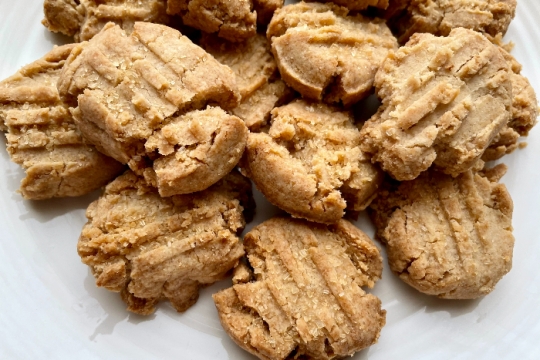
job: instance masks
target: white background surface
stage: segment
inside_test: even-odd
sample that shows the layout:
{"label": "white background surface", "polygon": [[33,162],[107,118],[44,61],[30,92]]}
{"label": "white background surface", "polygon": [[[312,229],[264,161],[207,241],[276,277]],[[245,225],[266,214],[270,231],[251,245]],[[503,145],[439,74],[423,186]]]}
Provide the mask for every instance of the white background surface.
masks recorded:
{"label": "white background surface", "polygon": [[[84,209],[98,194],[93,194],[77,199],[61,199],[39,202],[23,201],[16,191],[23,176],[22,170],[10,161],[5,149],[5,139],[1,135],[0,144],[0,359],[254,359],[233,343],[222,330],[210,294],[230,285],[224,281],[202,291],[198,303],[184,314],[177,314],[168,303],[162,303],[154,316],[143,317],[128,313],[118,295],[96,287],[88,268],[81,263],[76,251],[76,244],[80,230],[85,221]],[[394,277],[385,263],[383,278],[372,292],[380,297],[387,312],[387,323],[377,344],[357,354],[356,359],[540,359],[540,185],[540,128],[535,128],[527,139],[528,147],[504,158],[510,171],[503,179],[514,200],[514,234],[516,239],[513,270],[499,282],[494,292],[482,299],[471,301],[455,301],[441,300],[420,294]],[[40,0],[0,0],[0,79],[8,77],[20,67],[40,57],[65,38],[50,34],[40,23],[42,12]],[[540,27],[537,21],[540,14],[540,3],[535,0],[519,0],[517,15],[504,40],[515,41],[514,55],[523,65],[523,71],[540,95]],[[258,197],[257,223],[272,215],[275,210],[267,205]],[[374,230],[364,217],[357,224],[371,236]]]}

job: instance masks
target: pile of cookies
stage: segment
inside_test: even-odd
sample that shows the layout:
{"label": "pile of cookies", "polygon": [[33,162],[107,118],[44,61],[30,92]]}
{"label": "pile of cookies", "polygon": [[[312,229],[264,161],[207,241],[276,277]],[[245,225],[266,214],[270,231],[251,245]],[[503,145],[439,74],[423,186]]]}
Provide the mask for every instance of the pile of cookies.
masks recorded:
{"label": "pile of cookies", "polygon": [[[177,311],[183,312],[196,302],[201,288],[232,275],[232,286],[213,295],[223,328],[239,346],[262,359],[329,359],[346,357],[375,343],[387,318],[378,298],[366,292],[382,277],[382,257],[373,241],[346,219],[367,209],[376,226],[378,239],[385,245],[391,270],[417,291],[447,299],[473,299],[488,294],[511,267],[514,241],[511,222],[513,205],[505,186],[499,183],[506,166],[485,167],[485,161],[496,160],[520,147],[519,137],[526,136],[537,121],[536,93],[501,40],[515,13],[516,0],[365,0],[284,4],[282,0],[108,0],[44,0],[45,27],[72,37],[77,43],[57,47],[0,84],[0,129],[6,133],[8,153],[27,172],[19,190],[24,198],[33,200],[82,195],[105,186],[101,197],[89,205],[77,250],[100,286],[119,293],[131,312],[151,315],[160,299],[168,299]],[[289,214],[264,221],[239,238],[255,211],[251,180],[270,202]],[[366,122],[356,119],[373,91],[382,104]]]}

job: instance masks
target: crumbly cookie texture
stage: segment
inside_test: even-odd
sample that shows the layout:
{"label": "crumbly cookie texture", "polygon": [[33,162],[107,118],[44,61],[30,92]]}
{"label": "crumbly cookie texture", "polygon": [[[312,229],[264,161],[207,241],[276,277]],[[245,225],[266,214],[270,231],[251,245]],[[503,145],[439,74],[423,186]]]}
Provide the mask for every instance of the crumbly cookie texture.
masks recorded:
{"label": "crumbly cookie texture", "polygon": [[166,0],[73,0],[44,0],[44,13],[45,17],[42,22],[48,29],[54,32],[58,32],[69,36],[73,36],[76,42],[89,40],[98,33],[109,22],[113,22],[119,25],[129,34],[132,30],[135,22],[140,21],[168,24],[169,19],[166,13]]}
{"label": "crumbly cookie texture", "polygon": [[196,302],[200,288],[223,278],[238,262],[244,251],[237,235],[245,225],[243,210],[249,210],[253,203],[250,182],[236,172],[232,172],[215,185],[204,191],[193,194],[163,198],[142,178],[129,171],[107,186],[103,195],[89,206],[86,214],[89,221],[83,228],[78,244],[78,252],[83,262],[90,267],[96,280],[96,285],[121,294],[130,311],[144,315],[151,314],[160,298],[167,298],[179,313],[184,311]]}
{"label": "crumbly cookie texture", "polygon": [[[387,9],[390,0],[331,0],[322,0],[319,2],[332,2],[336,4],[347,8],[352,11],[356,11],[363,10],[367,9],[369,7],[373,7],[381,9]],[[310,1],[317,1],[315,0],[307,0]]]}
{"label": "crumbly cookie texture", "polygon": [[345,220],[328,226],[284,218],[273,218],[257,226],[244,237],[244,244],[248,261],[253,270],[243,265],[236,269],[232,287],[213,295],[220,319],[225,330],[239,346],[262,359],[336,359],[348,356],[375,343],[385,322],[386,311],[381,309],[381,300],[361,289],[366,286],[371,288],[381,276],[382,262],[378,249],[364,233]]}
{"label": "crumbly cookie texture", "polygon": [[428,33],[446,36],[455,28],[461,27],[484,33],[488,37],[494,37],[500,34],[505,34],[511,21],[514,17],[517,3],[515,0],[391,0],[385,15],[393,31],[397,34],[400,43],[405,43],[415,33]]}
{"label": "crumbly cookie texture", "polygon": [[[242,120],[226,113],[223,109],[210,106],[200,111],[194,109],[205,108],[207,103],[217,104],[226,108],[234,108],[238,103],[239,96],[234,73],[177,31],[162,25],[138,22],[134,26],[133,31],[129,37],[117,26],[109,24],[90,41],[76,46],[68,60],[58,84],[60,92],[67,101],[78,102],[72,113],[84,136],[101,151],[123,163],[127,163],[137,173],[155,172],[155,181],[162,196],[204,190],[217,178],[205,176],[213,172],[221,177],[234,168],[241,156],[245,145],[247,130]],[[166,164],[179,171],[175,172],[162,168]],[[190,185],[184,188],[187,181]]]}
{"label": "crumbly cookie texture", "polygon": [[279,77],[277,66],[271,51],[269,42],[264,35],[258,34],[243,42],[237,43],[226,42],[214,36],[208,35],[202,35],[200,45],[221,63],[230,67],[235,74],[241,97],[241,103],[230,112],[243,119],[250,130],[257,131],[266,125],[269,119],[271,110],[293,98],[293,93]]}
{"label": "crumbly cookie texture", "polygon": [[253,0],[253,7],[257,14],[257,23],[260,25],[268,25],[275,11],[283,6],[285,1],[283,0]]}
{"label": "crumbly cookie texture", "polygon": [[160,156],[154,160],[152,172],[155,176],[160,195],[165,196],[190,193],[204,189],[215,183],[233,169],[239,161],[244,151],[247,139],[248,131],[242,120],[235,116],[230,115],[220,108],[209,107],[205,110],[199,111],[193,111],[172,120],[148,138],[145,147],[148,152],[157,152]]}
{"label": "crumbly cookie texture", "polygon": [[505,165],[500,165],[483,173],[465,172],[455,178],[435,171],[431,169],[412,181],[403,182],[389,191],[381,191],[371,208],[378,233],[386,244],[390,267],[403,281],[424,293],[450,299],[471,299],[486,295],[492,291],[499,280],[511,269],[514,240],[511,222],[513,206],[511,198],[504,185],[497,183],[498,179],[505,173]]}
{"label": "crumbly cookie texture", "polygon": [[511,153],[515,150],[520,147],[519,141],[520,136],[527,136],[529,132],[537,123],[538,111],[538,104],[536,95],[534,90],[527,78],[521,75],[522,66],[509,52],[510,49],[505,49],[508,45],[503,44],[500,37],[494,42],[500,46],[500,50],[509,64],[512,71],[511,75],[512,89],[512,116],[509,122],[495,138],[487,149],[482,157],[483,161],[489,161],[496,160],[507,154]]}
{"label": "crumbly cookie texture", "polygon": [[348,16],[348,9],[331,4],[307,3],[302,2],[293,5],[289,5],[277,10],[268,27],[267,36],[272,42],[272,47],[282,78],[287,84],[307,98],[315,100],[323,100],[329,103],[341,103],[346,106],[353,104],[371,93],[375,74],[389,52],[397,48],[397,42],[384,22],[379,19],[367,19],[360,15]]}
{"label": "crumbly cookie texture", "polygon": [[6,131],[7,149],[12,161],[22,166],[27,176],[21,181],[20,193],[27,199],[38,200],[56,197],[78,196],[83,195],[103,186],[125,169],[120,163],[100,153],[92,146],[85,143],[69,112],[67,105],[62,102],[56,88],[56,83],[63,66],[74,45],[65,45],[53,49],[42,58],[22,68],[14,75],[0,82],[0,123],[2,130]]}
{"label": "crumbly cookie texture", "polygon": [[256,34],[257,26],[257,15],[253,8],[252,0],[167,0],[167,12],[172,15],[180,15],[184,24],[201,30],[207,33],[215,33],[220,37],[224,38],[231,41],[242,41]]}
{"label": "crumbly cookie texture", "polygon": [[360,135],[352,120],[352,115],[324,104],[298,100],[273,110],[271,126],[268,133],[249,133],[246,151],[246,156],[242,164],[243,169],[269,201],[294,216],[322,223],[333,223],[343,217],[345,208],[356,211],[365,209],[374,197],[382,178],[382,172],[370,162],[369,158],[360,150]]}
{"label": "crumbly cookie texture", "polygon": [[452,31],[448,37],[436,37],[430,34],[415,34],[407,44],[388,56],[375,79],[376,91],[382,102],[381,108],[362,128],[362,150],[373,155],[372,160],[381,164],[382,168],[398,180],[411,180],[434,164],[444,172],[455,176],[477,165],[485,150],[496,136],[507,124],[511,117],[512,97],[511,70],[498,48],[478,32],[460,28]]}

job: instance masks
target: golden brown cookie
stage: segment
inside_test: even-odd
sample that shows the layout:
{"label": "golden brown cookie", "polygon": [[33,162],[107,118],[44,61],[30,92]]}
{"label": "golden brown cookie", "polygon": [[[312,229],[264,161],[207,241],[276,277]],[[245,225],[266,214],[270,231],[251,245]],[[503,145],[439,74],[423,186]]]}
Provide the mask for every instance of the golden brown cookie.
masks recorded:
{"label": "golden brown cookie", "polygon": [[[356,11],[363,10],[367,9],[369,7],[373,7],[381,9],[387,9],[390,0],[320,0],[320,2],[332,2],[336,4],[347,8],[352,11]],[[317,0],[307,0],[310,1],[319,1]]]}
{"label": "golden brown cookie", "polygon": [[20,191],[24,198],[38,200],[56,197],[79,196],[88,193],[105,185],[124,169],[120,163],[98,152],[95,147],[85,143],[69,112],[67,105],[62,102],[56,88],[56,83],[63,66],[74,45],[65,45],[53,49],[42,58],[22,68],[14,75],[0,82],[0,126],[6,131],[7,149],[12,160],[24,168],[26,176],[21,183]]}
{"label": "golden brown cookie", "polygon": [[256,34],[257,20],[257,14],[253,10],[253,5],[252,0],[167,0],[167,10],[168,14],[181,16],[182,20],[184,24],[201,30],[207,33],[215,33],[220,37],[224,38],[230,41],[242,41]]}
{"label": "golden brown cookie", "polygon": [[390,0],[385,16],[389,25],[398,37],[400,43],[405,43],[415,33],[428,33],[445,36],[453,29],[461,27],[484,33],[487,37],[494,37],[499,34],[505,34],[511,21],[515,14],[517,0]]}
{"label": "golden brown cookie", "polygon": [[282,7],[285,1],[283,0],[253,0],[253,8],[257,14],[257,23],[261,25],[266,25],[270,22],[273,15],[276,10]]}
{"label": "golden brown cookie", "polygon": [[382,168],[398,180],[411,180],[434,164],[444,172],[455,176],[475,166],[491,142],[507,124],[511,117],[512,94],[511,71],[499,48],[479,33],[461,28],[452,31],[448,37],[436,37],[430,34],[415,34],[407,44],[388,56],[375,79],[376,91],[382,102],[381,108],[362,128],[362,150],[373,155],[372,160],[381,164]]}
{"label": "golden brown cookie", "polygon": [[511,223],[513,204],[505,185],[496,183],[506,169],[503,165],[483,173],[465,172],[455,178],[430,169],[415,180],[403,182],[381,191],[371,207],[375,224],[379,235],[386,244],[390,267],[403,281],[424,293],[450,299],[469,299],[483,296],[491,292],[496,284],[511,268],[514,240]]}
{"label": "golden brown cookie", "polygon": [[251,183],[237,172],[233,172],[207,190],[193,194],[161,198],[156,190],[129,170],[107,186],[103,195],[87,208],[88,223],[83,228],[78,245],[78,251],[82,261],[90,267],[96,280],[96,285],[121,294],[130,311],[144,315],[151,314],[160,298],[167,298],[178,312],[182,312],[196,302],[200,288],[219,280],[237,264],[244,251],[237,235],[245,225],[243,211],[252,206]]}
{"label": "golden brown cookie", "polygon": [[[138,173],[153,166],[159,191],[164,196],[202,190],[211,185],[216,178],[205,176],[210,173],[221,177],[234,168],[241,156],[245,145],[247,130],[242,120],[225,112],[219,108],[209,107],[201,111],[195,111],[210,103],[233,109],[238,103],[238,93],[234,73],[177,31],[166,26],[149,23],[136,23],[130,36],[126,36],[120,27],[109,24],[91,40],[75,47],[59,80],[59,91],[69,101],[78,101],[78,106],[73,110],[73,114],[84,136],[101,151],[123,163],[128,163],[131,168]],[[175,173],[160,170],[165,162],[180,171]],[[158,146],[154,144],[145,145],[147,141],[162,144]],[[190,185],[184,188],[187,181]]]}
{"label": "golden brown cookie", "polygon": [[54,32],[59,32],[69,36],[73,36],[76,42],[88,40],[98,33],[109,21],[119,25],[128,33],[132,31],[134,23],[138,21],[161,23],[165,24],[169,21],[166,11],[166,0],[45,0],[44,3],[44,13],[45,17],[42,22],[48,29]]}
{"label": "golden brown cookie", "polygon": [[239,267],[235,273],[234,286],[213,295],[222,326],[238,345],[261,359],[332,359],[343,358],[375,343],[385,322],[386,311],[381,309],[381,300],[361,289],[367,285],[370,289],[381,276],[382,262],[378,249],[364,233],[345,220],[327,226],[285,218],[273,218],[257,226],[244,237],[244,245],[253,274],[244,266]]}
{"label": "golden brown cookie", "polygon": [[302,2],[292,5],[288,5],[276,11],[267,31],[267,37],[272,41],[272,47],[282,78],[287,84],[307,98],[332,103],[341,103],[346,106],[353,104],[371,93],[375,74],[390,50],[397,49],[397,42],[384,22],[379,19],[368,19],[359,15],[349,16],[346,8],[331,4],[307,3]]}
{"label": "golden brown cookie", "polygon": [[233,114],[243,119],[250,130],[256,131],[267,124],[272,109],[293,98],[293,93],[278,76],[277,66],[273,57],[268,40],[260,33],[243,42],[237,43],[227,42],[214,36],[202,35],[200,46],[213,56],[221,63],[230,67],[235,74],[242,99],[238,107],[231,110]]}
{"label": "golden brown cookie", "polygon": [[356,211],[365,209],[375,196],[382,177],[381,171],[371,163],[369,159],[360,149],[360,133],[353,123],[351,114],[327,105],[299,100],[273,110],[271,126],[268,133],[249,133],[245,160],[242,165],[244,170],[270,202],[296,217],[324,223],[333,223],[343,217],[345,208]]}

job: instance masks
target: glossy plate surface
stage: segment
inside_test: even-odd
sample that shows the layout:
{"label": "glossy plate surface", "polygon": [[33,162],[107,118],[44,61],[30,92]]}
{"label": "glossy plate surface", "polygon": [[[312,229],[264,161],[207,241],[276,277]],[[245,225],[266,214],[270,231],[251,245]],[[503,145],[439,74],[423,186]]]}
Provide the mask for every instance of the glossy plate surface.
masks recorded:
{"label": "glossy plate surface", "polygon": [[[227,280],[202,291],[198,303],[184,314],[177,314],[168,303],[163,303],[153,316],[143,317],[128,313],[118,295],[96,287],[88,268],[81,263],[76,251],[76,244],[80,230],[86,220],[84,214],[86,206],[97,197],[96,193],[76,199],[61,199],[39,202],[24,201],[16,191],[23,176],[22,170],[10,161],[5,149],[5,138],[0,136],[0,359],[254,359],[233,343],[221,328],[211,297],[212,293],[229,285]],[[516,239],[513,270],[501,280],[493,293],[482,299],[471,301],[445,301],[420,294],[393,276],[385,263],[383,278],[372,292],[380,297],[387,312],[387,323],[377,344],[357,354],[353,359],[540,359],[540,128],[535,128],[527,139],[528,147],[502,159],[509,165],[509,172],[503,179],[514,200],[513,226]],[[8,77],[23,65],[35,60],[66,39],[49,33],[40,23],[42,16],[42,0],[1,0],[0,7],[0,79]],[[537,18],[540,13],[540,3],[536,0],[519,0],[517,15],[504,39],[515,43],[514,55],[523,65],[523,71],[540,95],[540,26]],[[274,214],[275,210],[258,195],[258,216],[249,228]],[[362,217],[356,224],[371,236],[374,230],[366,218]]]}

